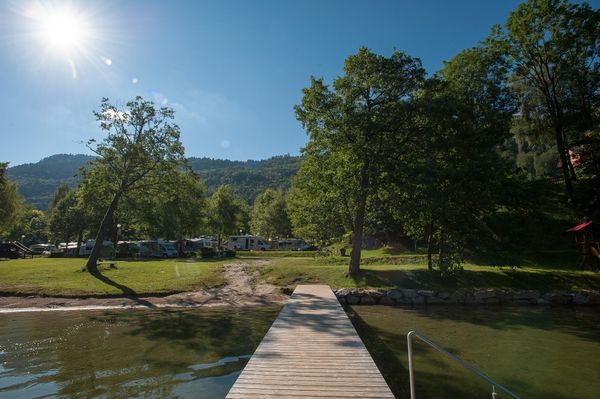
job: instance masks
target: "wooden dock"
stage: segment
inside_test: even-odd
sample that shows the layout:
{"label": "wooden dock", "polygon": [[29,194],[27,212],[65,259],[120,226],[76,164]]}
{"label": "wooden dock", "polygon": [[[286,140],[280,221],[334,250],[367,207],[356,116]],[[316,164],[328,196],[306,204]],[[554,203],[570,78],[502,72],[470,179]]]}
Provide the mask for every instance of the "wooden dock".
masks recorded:
{"label": "wooden dock", "polygon": [[228,399],[250,398],[395,398],[338,301],[328,285],[299,285],[275,321],[227,395]]}

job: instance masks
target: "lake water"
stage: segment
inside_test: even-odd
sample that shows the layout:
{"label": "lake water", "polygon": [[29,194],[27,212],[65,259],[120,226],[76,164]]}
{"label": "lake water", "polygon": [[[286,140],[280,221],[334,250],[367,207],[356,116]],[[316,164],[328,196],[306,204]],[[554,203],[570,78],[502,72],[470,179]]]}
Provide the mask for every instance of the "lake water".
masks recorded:
{"label": "lake water", "polygon": [[93,397],[106,398],[224,398],[280,310],[277,306],[245,309],[147,310],[125,311],[47,312],[0,314],[0,397],[4,399],[15,398],[89,398]]}
{"label": "lake water", "polygon": [[[224,398],[278,313],[279,307],[240,308],[222,308],[185,310],[137,310],[0,314],[0,398]],[[525,307],[521,308],[445,307],[401,308],[377,306],[359,306],[348,309],[363,340],[398,398],[409,398],[405,333],[415,329],[462,357],[525,398],[598,398],[600,394],[600,313],[592,309]],[[491,387],[416,340],[414,345],[418,398],[490,398]]]}
{"label": "lake water", "polygon": [[[411,330],[416,330],[448,350],[460,356],[523,398],[537,398],[552,399],[565,398],[594,399],[600,397],[600,311],[588,308],[512,307],[432,307],[406,308],[375,306],[356,306],[349,309],[354,323],[383,374],[398,398],[409,398],[406,334]],[[413,344],[416,388],[418,398],[489,398],[492,387],[416,339]],[[506,398],[506,395],[499,394],[498,398]]]}

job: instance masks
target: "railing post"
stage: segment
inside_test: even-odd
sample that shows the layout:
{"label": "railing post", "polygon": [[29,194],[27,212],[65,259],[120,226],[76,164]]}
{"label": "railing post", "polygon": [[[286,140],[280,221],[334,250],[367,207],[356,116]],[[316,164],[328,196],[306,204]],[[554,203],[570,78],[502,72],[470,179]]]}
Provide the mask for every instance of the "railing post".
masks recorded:
{"label": "railing post", "polygon": [[408,358],[409,372],[410,394],[411,399],[416,399],[414,379],[413,361],[412,340],[412,336],[414,333],[414,331],[410,331],[407,335],[407,342]]}

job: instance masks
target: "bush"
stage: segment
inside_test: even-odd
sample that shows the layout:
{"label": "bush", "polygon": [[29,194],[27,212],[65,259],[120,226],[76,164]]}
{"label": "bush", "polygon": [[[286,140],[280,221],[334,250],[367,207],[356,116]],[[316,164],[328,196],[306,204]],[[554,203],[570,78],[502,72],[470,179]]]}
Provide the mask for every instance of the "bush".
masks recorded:
{"label": "bush", "polygon": [[201,258],[205,259],[214,258],[215,256],[215,252],[214,248],[208,247],[202,247],[200,253],[201,251]]}
{"label": "bush", "polygon": [[234,257],[236,256],[236,252],[235,250],[225,249],[223,252],[223,256],[227,258]]}

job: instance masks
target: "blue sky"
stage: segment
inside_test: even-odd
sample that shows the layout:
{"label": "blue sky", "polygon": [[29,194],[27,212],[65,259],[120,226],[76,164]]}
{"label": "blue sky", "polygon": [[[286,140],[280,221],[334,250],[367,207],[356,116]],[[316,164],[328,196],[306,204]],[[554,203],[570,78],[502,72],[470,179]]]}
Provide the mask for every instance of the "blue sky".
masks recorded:
{"label": "blue sky", "polygon": [[[265,158],[286,153],[297,154],[307,137],[294,117],[293,106],[301,100],[301,89],[308,84],[310,75],[322,77],[329,81],[340,74],[344,59],[363,45],[379,53],[389,54],[394,47],[420,59],[430,74],[440,68],[443,61],[486,37],[493,23],[502,23],[519,2],[507,0],[447,1],[324,1],[133,1],[0,1],[0,116],[0,161],[10,161],[12,165],[31,162],[56,153],[87,153],[83,141],[101,135],[92,114],[104,96],[120,104],[139,94],[174,107],[187,155],[243,160]],[[49,45],[40,28],[46,15],[66,9],[75,16],[84,34],[76,48],[58,49]]]}

